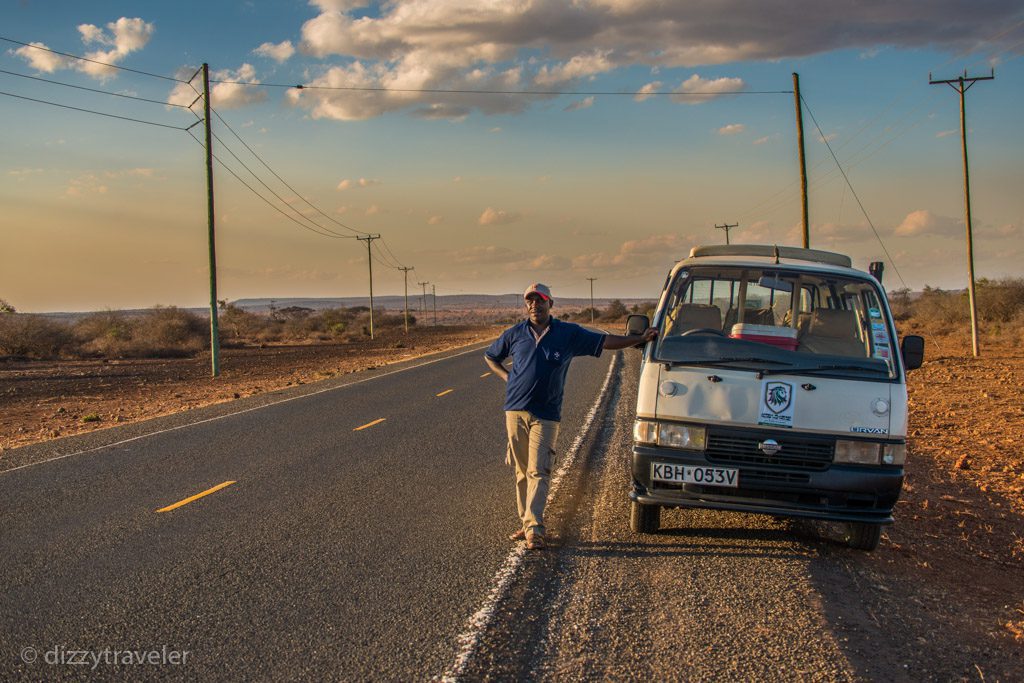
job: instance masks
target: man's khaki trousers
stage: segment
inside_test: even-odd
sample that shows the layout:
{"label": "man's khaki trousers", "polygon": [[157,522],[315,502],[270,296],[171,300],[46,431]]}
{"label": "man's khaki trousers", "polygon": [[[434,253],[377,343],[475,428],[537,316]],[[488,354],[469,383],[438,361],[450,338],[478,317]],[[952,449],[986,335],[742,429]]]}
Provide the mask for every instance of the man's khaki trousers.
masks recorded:
{"label": "man's khaki trousers", "polygon": [[515,466],[517,507],[524,531],[544,534],[543,514],[548,494],[550,474],[560,422],[538,418],[527,411],[506,411],[506,426],[508,437],[508,461]]}

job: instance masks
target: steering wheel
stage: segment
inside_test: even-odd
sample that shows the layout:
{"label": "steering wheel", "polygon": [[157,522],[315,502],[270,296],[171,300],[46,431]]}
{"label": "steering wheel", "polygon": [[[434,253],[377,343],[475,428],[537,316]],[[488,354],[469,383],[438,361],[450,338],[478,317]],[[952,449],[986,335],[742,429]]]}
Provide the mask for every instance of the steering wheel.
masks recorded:
{"label": "steering wheel", "polygon": [[699,334],[710,334],[719,336],[724,337],[726,336],[723,331],[712,328],[695,328],[682,333],[680,336],[687,336]]}

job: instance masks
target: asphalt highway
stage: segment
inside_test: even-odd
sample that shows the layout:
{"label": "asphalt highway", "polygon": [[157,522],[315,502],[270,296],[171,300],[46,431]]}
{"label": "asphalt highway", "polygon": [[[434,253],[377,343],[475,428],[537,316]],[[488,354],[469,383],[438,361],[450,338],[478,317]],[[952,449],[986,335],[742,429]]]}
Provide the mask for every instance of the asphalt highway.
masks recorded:
{"label": "asphalt highway", "polygon": [[[171,430],[132,427],[119,443],[116,429],[107,431],[104,445],[0,474],[0,679],[110,678],[419,680],[440,675],[450,667],[462,633],[512,546],[506,535],[517,527],[511,469],[504,464],[503,383],[486,373],[481,346],[448,358],[237,413],[194,422],[179,417]],[[614,353],[574,361],[569,375],[560,441],[561,448],[573,441],[600,390]]]}

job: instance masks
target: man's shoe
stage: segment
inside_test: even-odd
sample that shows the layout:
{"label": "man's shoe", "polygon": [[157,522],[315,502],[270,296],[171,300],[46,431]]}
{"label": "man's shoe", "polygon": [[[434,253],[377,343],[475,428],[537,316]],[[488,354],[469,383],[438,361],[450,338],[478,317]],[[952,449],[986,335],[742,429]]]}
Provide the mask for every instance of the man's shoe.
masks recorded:
{"label": "man's shoe", "polygon": [[516,542],[520,541],[525,540],[526,536],[525,530],[520,529],[509,535],[508,539]]}
{"label": "man's shoe", "polygon": [[545,539],[542,533],[532,531],[526,534],[526,547],[530,550],[537,550],[545,548]]}

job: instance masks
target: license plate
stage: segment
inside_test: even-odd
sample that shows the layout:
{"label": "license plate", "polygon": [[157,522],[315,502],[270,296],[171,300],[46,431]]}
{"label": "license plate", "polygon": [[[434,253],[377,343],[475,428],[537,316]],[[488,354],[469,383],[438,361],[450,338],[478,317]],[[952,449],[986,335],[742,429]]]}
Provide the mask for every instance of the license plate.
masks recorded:
{"label": "license plate", "polygon": [[651,462],[651,479],[657,481],[696,484],[738,488],[738,469],[688,465]]}

